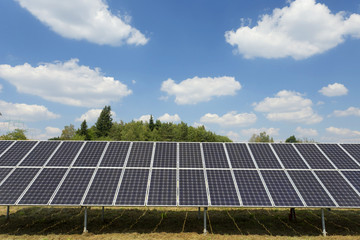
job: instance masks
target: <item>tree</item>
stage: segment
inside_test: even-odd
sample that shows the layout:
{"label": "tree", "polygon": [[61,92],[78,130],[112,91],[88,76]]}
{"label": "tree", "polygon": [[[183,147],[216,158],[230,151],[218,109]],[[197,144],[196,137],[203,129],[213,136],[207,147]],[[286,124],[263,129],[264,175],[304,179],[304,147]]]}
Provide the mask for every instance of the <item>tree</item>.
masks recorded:
{"label": "tree", "polygon": [[154,130],[155,126],[152,114],[150,117],[149,124],[149,128],[152,132]]}
{"label": "tree", "polygon": [[287,143],[295,143],[299,142],[298,138],[297,140],[296,137],[293,135],[291,136],[284,141]]}
{"label": "tree", "polygon": [[274,142],[273,138],[266,134],[266,132],[261,132],[259,135],[255,134],[253,134],[251,138],[250,137],[249,142]]}
{"label": "tree", "polygon": [[5,135],[0,136],[0,140],[27,140],[27,138],[25,134],[26,131],[22,129],[15,129],[15,130]]}
{"label": "tree", "polygon": [[62,129],[61,139],[66,140],[71,140],[76,134],[76,132],[73,124],[68,125],[70,126],[65,126],[63,130]]}
{"label": "tree", "polygon": [[112,121],[111,107],[109,106],[105,106],[102,111],[95,124],[95,125],[97,132],[96,132],[98,137],[106,137],[109,135],[110,131],[111,128],[113,124]]}
{"label": "tree", "polygon": [[80,130],[79,128],[78,134],[85,137],[85,140],[91,140],[89,134],[88,128],[86,120],[84,120],[81,125]]}

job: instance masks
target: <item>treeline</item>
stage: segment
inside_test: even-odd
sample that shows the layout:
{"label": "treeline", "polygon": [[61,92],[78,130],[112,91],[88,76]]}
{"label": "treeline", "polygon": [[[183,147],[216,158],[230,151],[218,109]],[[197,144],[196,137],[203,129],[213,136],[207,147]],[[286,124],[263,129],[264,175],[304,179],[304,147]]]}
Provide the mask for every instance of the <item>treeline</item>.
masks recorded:
{"label": "treeline", "polygon": [[111,115],[111,106],[105,106],[96,122],[93,126],[88,127],[86,120],[83,121],[79,129],[75,129],[74,125],[65,126],[62,132],[61,136],[48,140],[73,140],[106,141],[166,141],[189,142],[232,142],[229,138],[225,136],[218,135],[210,131],[207,131],[204,126],[195,127],[189,126],[186,123],[182,122],[178,124],[163,122],[159,120],[154,121],[152,115],[149,122],[133,121],[126,123],[122,121],[118,122],[114,122]]}

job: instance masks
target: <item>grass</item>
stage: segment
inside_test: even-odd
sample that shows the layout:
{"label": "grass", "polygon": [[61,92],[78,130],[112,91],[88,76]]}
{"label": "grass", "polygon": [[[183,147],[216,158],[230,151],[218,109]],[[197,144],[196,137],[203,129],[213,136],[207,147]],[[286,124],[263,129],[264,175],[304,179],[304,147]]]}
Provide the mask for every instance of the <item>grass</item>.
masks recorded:
{"label": "grass", "polygon": [[[321,232],[321,211],[317,209],[296,209],[297,221],[288,221],[289,209],[234,209],[210,208],[208,212],[208,235],[202,234],[203,228],[203,212],[198,220],[198,213],[196,208],[105,208],[105,218],[103,223],[101,219],[101,208],[92,208],[88,210],[88,227],[89,233],[83,234],[84,209],[78,208],[30,207],[10,207],[10,221],[5,221],[6,207],[0,207],[0,239],[24,239],[28,240],[37,239],[43,240],[58,239],[100,239],[104,240],[113,239],[212,239],[258,239],[323,239]],[[360,239],[360,210],[332,210],[325,211],[326,227],[329,237],[326,239]]]}

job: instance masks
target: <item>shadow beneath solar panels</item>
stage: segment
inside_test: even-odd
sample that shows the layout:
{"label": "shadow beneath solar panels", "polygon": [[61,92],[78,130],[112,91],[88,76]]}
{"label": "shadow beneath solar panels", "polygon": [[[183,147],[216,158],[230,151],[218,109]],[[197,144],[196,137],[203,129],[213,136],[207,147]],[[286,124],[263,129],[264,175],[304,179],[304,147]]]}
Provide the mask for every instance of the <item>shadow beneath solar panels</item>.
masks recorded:
{"label": "shadow beneath solar panels", "polygon": [[[296,210],[296,221],[289,221],[289,209],[216,209],[210,208],[208,212],[208,231],[215,234],[238,235],[253,235],[304,236],[321,236],[321,212],[317,209]],[[185,232],[202,234],[203,228],[203,211],[199,216],[196,208],[155,208],[151,209],[143,208],[106,208],[103,222],[101,208],[89,208],[88,213],[88,229],[90,234],[127,233],[138,233],[143,234],[155,232],[178,233]],[[0,207],[0,234],[9,235],[46,235],[50,234],[65,235],[72,235],[82,234],[84,219],[84,209],[80,208],[23,207],[10,207],[10,220],[6,222],[6,207]],[[326,229],[329,235],[360,236],[360,210],[333,210],[325,212],[326,220]]]}

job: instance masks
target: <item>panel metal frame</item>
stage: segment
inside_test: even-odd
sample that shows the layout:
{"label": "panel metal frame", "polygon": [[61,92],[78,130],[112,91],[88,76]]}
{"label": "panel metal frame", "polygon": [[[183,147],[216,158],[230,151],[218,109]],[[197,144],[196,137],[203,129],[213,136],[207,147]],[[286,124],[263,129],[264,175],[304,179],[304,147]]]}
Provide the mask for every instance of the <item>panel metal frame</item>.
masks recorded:
{"label": "panel metal frame", "polygon": [[148,206],[148,201],[149,195],[151,184],[151,179],[153,164],[155,155],[156,147],[156,142],[154,142],[153,145],[153,149],[151,158],[151,162],[150,164],[148,180],[146,193],[145,197],[145,201],[144,206]]}
{"label": "panel metal frame", "polygon": [[[360,163],[346,150],[342,145],[338,143],[337,145],[352,159],[359,167],[360,165]],[[360,169],[356,169],[359,170],[360,170]]]}
{"label": "panel metal frame", "polygon": [[0,155],[0,159],[14,144],[17,144],[15,143],[19,141],[16,140],[14,141],[13,142],[13,143],[8,146]]}
{"label": "panel metal frame", "polygon": [[201,142],[200,145],[200,151],[202,160],[204,176],[205,183],[206,189],[208,200],[208,206],[212,206],[211,201],[211,199],[209,187],[207,175],[205,159],[204,155],[203,146]]}

